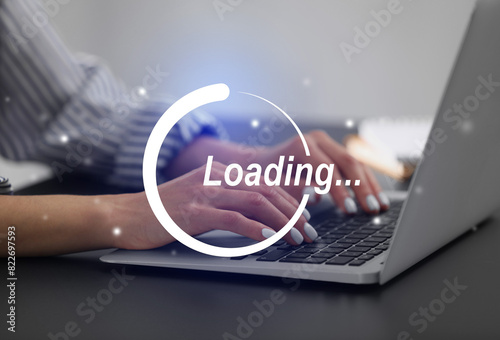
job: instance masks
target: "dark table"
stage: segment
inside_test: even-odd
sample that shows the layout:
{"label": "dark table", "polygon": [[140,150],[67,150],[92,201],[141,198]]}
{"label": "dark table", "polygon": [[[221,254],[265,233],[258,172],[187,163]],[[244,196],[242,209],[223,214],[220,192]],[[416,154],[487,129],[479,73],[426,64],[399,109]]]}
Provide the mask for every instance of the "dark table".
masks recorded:
{"label": "dark table", "polygon": [[[123,266],[101,263],[98,258],[112,250],[95,251],[47,258],[18,258],[16,264],[16,334],[8,333],[6,324],[8,309],[7,267],[5,259],[0,270],[4,281],[1,291],[3,322],[0,339],[274,339],[404,339],[406,331],[414,339],[500,339],[500,256],[498,251],[500,238],[500,211],[476,231],[466,234],[385,285],[358,286],[302,280],[292,284],[277,278],[172,269]],[[118,193],[123,189],[109,187],[82,178],[69,178],[61,184],[56,181],[48,181],[22,191],[21,194],[73,193],[77,194]],[[454,282],[461,286],[454,300],[444,303],[441,294],[443,289]],[[265,301],[280,293],[280,303],[270,307]]]}

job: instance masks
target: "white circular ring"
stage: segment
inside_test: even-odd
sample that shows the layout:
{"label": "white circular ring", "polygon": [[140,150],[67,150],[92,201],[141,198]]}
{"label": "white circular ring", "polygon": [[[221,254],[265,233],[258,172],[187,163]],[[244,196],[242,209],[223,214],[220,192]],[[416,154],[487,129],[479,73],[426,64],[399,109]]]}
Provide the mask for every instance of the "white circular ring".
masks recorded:
{"label": "white circular ring", "polygon": [[[184,96],[167,109],[157,122],[152,131],[146,145],[143,162],[143,180],[146,197],[157,219],[167,231],[177,240],[193,250],[209,255],[223,257],[234,257],[248,255],[264,249],[272,245],[288,233],[298,220],[307,203],[309,195],[304,194],[297,210],[293,216],[283,228],[270,238],[248,246],[232,248],[213,246],[200,241],[188,234],[174,222],[164,207],[159,194],[156,175],[157,162],[160,150],[164,140],[170,131],[180,119],[193,110],[207,104],[227,99],[230,93],[229,87],[224,84],[214,84],[194,91]],[[266,99],[248,93],[244,93],[266,101],[275,107],[291,121],[301,138],[308,157],[309,151],[306,142],[300,130],[290,117],[281,109]]]}

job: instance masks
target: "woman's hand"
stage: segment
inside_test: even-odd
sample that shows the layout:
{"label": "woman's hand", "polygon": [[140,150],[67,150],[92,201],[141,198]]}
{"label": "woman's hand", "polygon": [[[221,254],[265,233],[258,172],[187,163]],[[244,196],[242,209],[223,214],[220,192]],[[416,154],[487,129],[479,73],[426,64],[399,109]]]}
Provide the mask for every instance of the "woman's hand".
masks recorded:
{"label": "woman's hand", "polygon": [[[158,223],[149,205],[145,193],[91,196],[0,196],[0,220],[5,221],[4,226],[0,226],[0,243],[7,238],[7,226],[16,226],[16,251],[19,256],[47,256],[105,248],[148,249],[162,246],[176,240]],[[159,186],[159,192],[165,208],[174,221],[188,234],[195,235],[214,229],[229,230],[259,241],[270,237],[287,224],[295,213],[299,205],[293,197],[281,188],[262,186],[248,187],[243,184],[232,187],[223,184],[217,187],[203,186],[206,165]],[[305,210],[293,228],[284,238],[288,242],[295,245],[305,242],[312,242],[317,236],[316,230],[308,224],[305,216],[310,216]],[[213,162],[211,170],[211,180],[223,179],[226,166]],[[5,246],[0,251],[0,256],[7,255],[7,250]]]}
{"label": "woman's hand", "polygon": [[[216,187],[204,187],[205,165],[189,172],[189,168],[196,164],[206,164],[207,154],[225,163],[238,162],[244,169],[250,163],[258,162],[264,167],[271,163],[277,163],[279,156],[293,156],[296,163],[309,163],[316,167],[323,163],[336,164],[330,193],[339,207],[346,212],[353,213],[356,207],[346,188],[334,186],[337,179],[361,180],[361,184],[352,188],[363,209],[375,213],[388,207],[389,203],[370,171],[347,154],[344,148],[333,141],[323,132],[312,132],[305,136],[312,156],[306,157],[300,139],[295,138],[275,147],[243,150],[240,145],[203,137],[189,145],[174,162],[171,175],[187,169],[187,173],[159,186],[159,192],[165,207],[175,222],[188,234],[195,235],[214,229],[230,230],[258,241],[266,239],[285,226],[298,207],[297,199],[301,199],[304,185],[284,187],[268,187],[264,185],[247,187],[244,183],[233,187],[224,184]],[[19,256],[44,256],[96,249],[116,247],[130,249],[146,249],[158,247],[174,241],[173,237],[159,224],[143,192],[134,194],[95,196],[24,196],[0,197],[1,204],[0,219],[6,221],[5,226],[16,225],[16,244]],[[284,238],[288,243],[297,244],[313,241],[317,236],[316,230],[306,222],[306,217],[301,216],[292,230]],[[211,179],[223,179],[226,166],[215,162],[212,166]],[[257,155],[250,160],[247,155]],[[304,216],[310,215],[304,210]]]}
{"label": "woman's hand", "polygon": [[[190,235],[197,235],[215,229],[228,230],[256,240],[261,241],[273,235],[288,223],[296,211],[299,205],[297,200],[280,187],[254,186],[246,186],[244,182],[234,187],[226,185],[223,179],[226,166],[214,161],[212,165],[210,179],[215,180],[222,180],[222,186],[203,186],[206,165],[159,186],[159,192],[166,210],[177,225]],[[116,196],[110,215],[117,218],[114,224],[121,227],[122,232],[117,240],[119,248],[138,249],[145,249],[158,247],[174,241],[173,237],[160,225],[153,213],[146,199],[145,193]],[[316,230],[306,222],[307,211],[300,218],[294,227],[284,238],[288,243],[296,245],[304,241],[311,242],[317,237]]]}
{"label": "woman's hand", "polygon": [[[388,199],[381,189],[370,169],[349,155],[344,147],[340,145],[332,139],[323,131],[314,131],[304,135],[310,150],[310,157],[306,156],[302,142],[299,137],[293,138],[284,143],[272,148],[262,148],[258,154],[257,162],[261,164],[277,163],[280,156],[284,155],[288,159],[289,155],[294,155],[294,163],[308,163],[312,164],[315,170],[320,164],[335,164],[333,177],[330,189],[330,193],[336,205],[346,213],[356,213],[357,207],[348,190],[344,185],[345,180],[351,180],[351,188],[354,192],[356,198],[364,211],[375,214],[382,210],[388,209],[390,204]],[[303,179],[301,187],[291,186],[284,187],[292,196],[299,200],[302,196],[305,185]],[[343,186],[336,186],[336,180],[341,180]],[[360,186],[354,186],[354,180],[360,180]]]}
{"label": "woman's hand", "polygon": [[[310,150],[310,157],[306,156],[302,142],[299,137],[295,137],[283,143],[273,147],[253,147],[222,141],[209,137],[200,137],[184,149],[181,153],[172,163],[168,170],[171,177],[176,177],[194,168],[206,164],[208,155],[214,155],[214,160],[227,164],[234,162],[238,163],[245,169],[250,163],[259,163],[263,168],[272,163],[277,164],[280,156],[284,156],[287,161],[289,156],[294,156],[294,163],[309,163],[313,165],[314,169],[321,164],[334,164],[334,174],[330,189],[330,194],[338,207],[346,213],[353,213],[357,212],[357,206],[348,189],[344,186],[345,180],[351,180],[350,188],[354,191],[355,197],[364,211],[375,214],[382,210],[388,209],[390,204],[389,200],[382,190],[370,169],[349,155],[344,147],[336,142],[323,131],[314,131],[304,135]],[[298,200],[302,197],[306,182],[302,180],[300,186],[282,186],[285,190]],[[336,180],[342,180],[342,186],[336,186]],[[360,186],[354,186],[354,180],[360,180]]]}

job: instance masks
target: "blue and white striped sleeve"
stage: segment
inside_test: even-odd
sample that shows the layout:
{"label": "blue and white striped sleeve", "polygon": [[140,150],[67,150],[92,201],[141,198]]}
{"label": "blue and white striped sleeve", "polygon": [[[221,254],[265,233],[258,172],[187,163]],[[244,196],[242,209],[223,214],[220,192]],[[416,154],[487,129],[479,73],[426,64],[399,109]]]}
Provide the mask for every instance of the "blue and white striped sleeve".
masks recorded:
{"label": "blue and white striped sleeve", "polygon": [[[113,183],[142,189],[142,159],[146,142],[154,125],[170,103],[154,103],[128,95],[124,88],[113,76],[107,67],[94,57],[72,54],[47,21],[48,15],[37,0],[0,0],[0,28],[1,32],[0,63],[0,155],[15,160],[38,160],[49,164],[60,181],[69,173],[84,172],[98,175]],[[205,114],[197,112],[190,115],[178,123],[164,141],[158,163],[159,168],[167,166],[169,161],[186,145],[200,134],[222,135],[223,130],[216,120]],[[159,181],[166,179],[158,171]]]}

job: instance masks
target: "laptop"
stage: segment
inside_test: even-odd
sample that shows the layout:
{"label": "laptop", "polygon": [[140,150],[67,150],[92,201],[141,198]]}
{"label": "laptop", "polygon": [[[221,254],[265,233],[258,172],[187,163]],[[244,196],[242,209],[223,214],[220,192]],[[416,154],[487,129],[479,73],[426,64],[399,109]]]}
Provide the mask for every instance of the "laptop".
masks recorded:
{"label": "laptop", "polygon": [[[281,241],[261,252],[237,258],[222,258],[205,255],[192,250],[177,242],[156,249],[142,251],[118,250],[101,257],[102,261],[112,263],[250,274],[357,284],[384,284],[459,236],[474,228],[500,207],[500,111],[500,38],[500,2],[492,0],[471,3],[471,20],[438,112],[433,123],[422,158],[414,174],[407,192],[388,192],[392,205],[390,210],[378,216],[362,215],[344,216],[326,202],[322,202],[310,222],[318,231],[319,237],[314,243],[293,247]],[[204,242],[223,247],[237,247],[253,244],[253,240],[226,231],[212,231],[196,237]]]}

